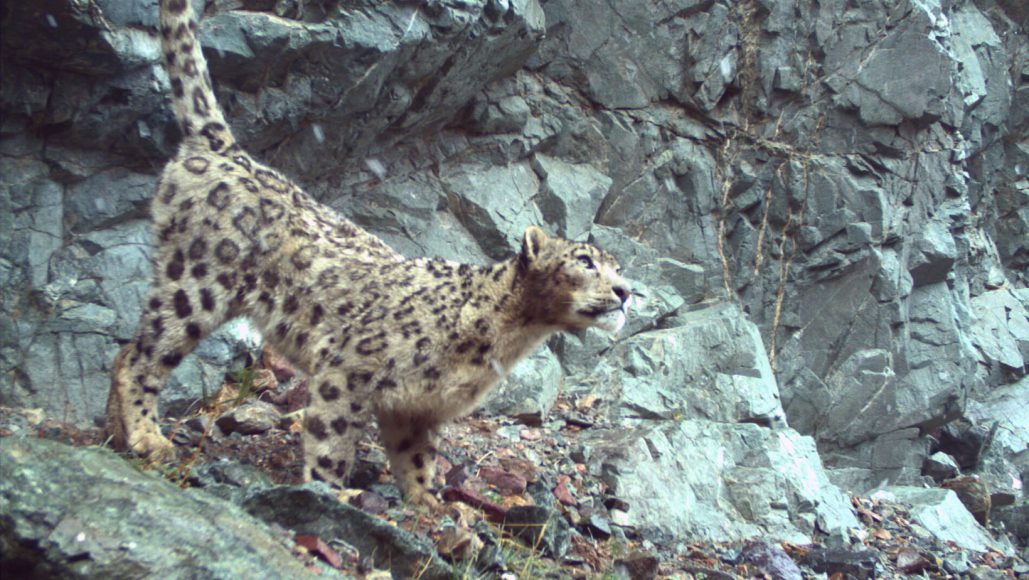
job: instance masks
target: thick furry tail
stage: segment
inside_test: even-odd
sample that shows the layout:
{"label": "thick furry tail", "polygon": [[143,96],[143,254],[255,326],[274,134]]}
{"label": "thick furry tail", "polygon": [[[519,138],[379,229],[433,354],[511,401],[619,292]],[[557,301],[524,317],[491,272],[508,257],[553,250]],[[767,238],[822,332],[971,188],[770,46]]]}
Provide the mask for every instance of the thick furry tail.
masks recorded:
{"label": "thick furry tail", "polygon": [[173,111],[185,138],[184,143],[191,147],[206,145],[212,152],[220,152],[233,144],[234,140],[215,97],[206,61],[196,36],[197,22],[189,0],[160,0],[160,29],[165,68],[170,79],[172,91]]}

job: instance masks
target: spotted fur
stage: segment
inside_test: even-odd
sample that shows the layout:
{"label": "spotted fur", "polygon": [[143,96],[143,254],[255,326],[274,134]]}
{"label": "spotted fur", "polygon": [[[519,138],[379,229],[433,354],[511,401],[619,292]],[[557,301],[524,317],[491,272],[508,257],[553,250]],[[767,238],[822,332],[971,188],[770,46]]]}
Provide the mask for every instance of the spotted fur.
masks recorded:
{"label": "spotted fur", "polygon": [[536,227],[527,229],[520,254],[486,268],[432,259],[405,259],[375,237],[312,199],[284,176],[254,160],[236,142],[215,99],[188,0],[161,0],[160,33],[175,115],[184,136],[179,151],[163,170],[152,206],[156,246],[153,282],[136,336],[115,358],[106,424],[115,445],[148,456],[171,447],[157,427],[157,397],[166,377],[203,338],[232,316],[249,315],[271,345],[308,374],[312,401],[306,411],[304,441],[305,477],[344,484],[352,466],[356,439],[375,417],[396,479],[409,499],[430,502],[440,424],[470,411],[496,381],[554,331],[600,327],[615,331],[624,321],[630,293],[612,257],[593,246],[549,237]]}

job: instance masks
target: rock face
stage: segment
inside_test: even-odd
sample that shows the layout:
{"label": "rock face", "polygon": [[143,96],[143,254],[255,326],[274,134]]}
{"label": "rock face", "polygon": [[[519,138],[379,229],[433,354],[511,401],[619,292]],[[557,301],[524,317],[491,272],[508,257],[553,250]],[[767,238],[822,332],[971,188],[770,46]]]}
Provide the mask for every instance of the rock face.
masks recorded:
{"label": "rock face", "polygon": [[[557,337],[518,377],[520,387],[545,382],[531,402],[498,394],[493,409],[534,417],[552,406],[556,382],[573,394],[596,390],[626,429],[623,449],[592,460],[613,477],[631,459],[654,463],[659,480],[702,465],[711,482],[764,477],[763,486],[699,490],[700,479],[683,480],[699,502],[722,506],[703,523],[654,505],[653,530],[683,529],[712,536],[775,530],[789,537],[849,524],[831,502],[799,508],[828,490],[815,449],[835,483],[849,490],[922,482],[921,467],[938,446],[937,431],[960,418],[990,436],[974,465],[964,466],[1023,506],[1027,468],[1025,404],[1029,295],[1029,73],[1025,10],[1018,2],[986,0],[670,1],[656,4],[583,0],[486,0],[413,3],[275,3],[282,14],[235,10],[248,2],[197,2],[208,6],[200,32],[221,102],[244,145],[407,255],[428,255],[479,263],[513,252],[526,224],[598,243],[616,254],[646,297],[620,340],[596,334]],[[147,206],[157,172],[179,139],[167,103],[167,79],[158,66],[155,2],[53,0],[4,6],[0,36],[0,404],[40,406],[85,423],[102,413],[112,355],[133,332],[150,272]],[[197,397],[257,343],[241,322],[209,340],[176,373],[169,399]],[[809,473],[810,490],[793,476]]]}
{"label": "rock face", "polygon": [[581,451],[593,473],[599,473],[615,495],[631,504],[629,523],[661,539],[684,537],[720,541],[743,537],[768,536],[806,544],[817,533],[846,535],[846,530],[859,527],[847,499],[826,477],[813,440],[786,427],[775,381],[758,331],[735,307],[713,307],[681,314],[674,319],[680,326],[640,333],[616,346],[616,357],[625,366],[601,373],[611,381],[589,389],[610,402],[610,413],[623,418],[629,429],[597,431],[585,440]]}

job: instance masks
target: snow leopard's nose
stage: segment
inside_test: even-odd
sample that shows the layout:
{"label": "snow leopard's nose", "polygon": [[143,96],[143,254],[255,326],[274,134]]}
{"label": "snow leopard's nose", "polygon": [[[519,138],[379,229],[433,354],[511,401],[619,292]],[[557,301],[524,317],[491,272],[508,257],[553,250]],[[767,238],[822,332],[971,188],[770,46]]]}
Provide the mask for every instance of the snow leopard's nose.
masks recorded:
{"label": "snow leopard's nose", "polygon": [[621,304],[625,304],[631,295],[631,290],[628,286],[623,284],[613,286],[612,290],[621,302]]}

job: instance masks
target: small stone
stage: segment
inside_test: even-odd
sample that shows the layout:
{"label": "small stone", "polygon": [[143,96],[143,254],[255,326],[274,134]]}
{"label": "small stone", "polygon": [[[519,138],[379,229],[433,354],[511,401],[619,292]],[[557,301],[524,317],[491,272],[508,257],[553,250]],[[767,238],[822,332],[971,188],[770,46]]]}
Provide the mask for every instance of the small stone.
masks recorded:
{"label": "small stone", "polygon": [[558,479],[558,483],[553,490],[553,494],[563,505],[570,506],[575,506],[579,503],[567,486],[571,479],[566,475],[561,475]]}
{"label": "small stone", "polygon": [[630,504],[626,501],[620,498],[614,497],[608,497],[603,499],[603,505],[610,510],[619,510],[625,512],[630,511]]}
{"label": "small stone", "polygon": [[385,498],[378,494],[370,491],[362,491],[350,499],[349,503],[367,513],[375,515],[383,513],[389,508],[389,503]]}
{"label": "small stone", "polygon": [[236,408],[221,416],[216,420],[216,424],[226,433],[238,433],[244,435],[250,435],[263,433],[273,428],[278,422],[280,414],[274,407],[261,401],[250,401]]}
{"label": "small stone", "polygon": [[975,580],[1006,580],[1009,578],[1004,571],[995,569],[985,565],[976,565],[968,570],[966,577]]}
{"label": "small stone", "polygon": [[588,445],[581,445],[571,450],[569,457],[574,461],[578,463],[585,463],[589,461],[591,449]]}
{"label": "small stone", "polygon": [[569,548],[571,528],[562,516],[555,510],[539,506],[516,506],[508,509],[504,522],[505,529],[515,537],[520,539],[528,546],[542,548],[545,553],[556,559],[562,558]]}
{"label": "small stone", "polygon": [[192,447],[196,446],[200,440],[200,435],[194,431],[183,429],[179,429],[170,436],[172,441],[176,446]]}
{"label": "small stone", "polygon": [[452,561],[461,561],[469,559],[480,551],[484,544],[473,530],[467,527],[449,526],[442,530],[436,538],[437,551],[443,556]]}
{"label": "small stone", "polygon": [[581,521],[580,528],[584,534],[598,540],[606,540],[610,538],[612,534],[609,520],[596,513],[591,513]]}
{"label": "small stone", "polygon": [[920,553],[916,550],[909,548],[902,548],[897,555],[896,563],[898,568],[902,571],[908,574],[914,574],[928,569],[932,567],[930,562]]}
{"label": "small stone", "polygon": [[349,487],[360,489],[371,489],[373,485],[378,483],[386,463],[384,459],[376,461],[371,455],[357,458],[350,475],[349,483]]}
{"label": "small stone", "polygon": [[476,557],[475,566],[480,573],[487,574],[502,575],[507,569],[504,552],[499,541],[494,533],[492,528],[484,521],[480,521],[475,523],[472,527],[477,533],[479,539],[482,543],[482,548]]}
{"label": "small stone", "polygon": [[377,483],[369,486],[368,491],[375,493],[389,502],[398,502],[402,500],[402,493],[398,487],[391,483]]}
{"label": "small stone", "polygon": [[206,487],[216,484],[220,484],[243,489],[266,487],[272,485],[271,479],[263,472],[254,466],[227,459],[222,459],[205,463],[194,468],[190,477],[191,484],[198,487]]}
{"label": "small stone", "polygon": [[340,555],[320,538],[318,536],[301,534],[296,536],[294,540],[297,545],[301,546],[311,553],[321,558],[331,566],[338,569],[342,567],[342,559]]}
{"label": "small stone", "polygon": [[481,467],[478,473],[479,477],[498,490],[502,495],[506,496],[521,495],[526,491],[527,481],[522,477],[498,467]]}
{"label": "small stone", "polygon": [[509,510],[503,506],[494,503],[484,498],[474,491],[465,488],[445,487],[441,493],[441,497],[446,501],[450,502],[459,501],[481,510],[487,514],[491,519],[498,521],[503,521],[507,515]]}
{"label": "small stone", "polygon": [[539,481],[540,475],[540,469],[537,463],[525,459],[512,457],[510,458],[500,458],[499,463],[504,469],[525,479],[527,483],[533,483]]}
{"label": "small stone", "polygon": [[957,575],[965,573],[969,569],[968,554],[963,551],[959,551],[943,559],[943,567],[946,572]]}
{"label": "small stone", "polygon": [[192,431],[200,434],[207,433],[210,437],[214,424],[214,420],[210,417],[206,415],[198,415],[189,419],[185,422],[185,426]]}
{"label": "small stone", "polygon": [[524,429],[520,431],[519,435],[522,440],[529,441],[536,441],[540,439],[542,435],[540,429]]}
{"label": "small stone", "polygon": [[457,488],[458,487],[462,487],[464,484],[472,475],[470,470],[468,464],[463,464],[454,466],[446,472],[445,479],[446,485]]}
{"label": "small stone", "polygon": [[615,565],[616,569],[620,569],[631,580],[650,580],[657,577],[659,562],[655,556],[641,553],[634,553],[630,557],[616,560]]}
{"label": "small stone", "polygon": [[609,510],[609,515],[613,524],[623,527],[631,527],[632,525],[628,513],[624,511],[616,509]]}
{"label": "small stone", "polygon": [[520,432],[522,431],[522,427],[518,425],[507,425],[499,427],[496,431],[496,434],[509,440],[516,441],[520,438]]}
{"label": "small stone", "polygon": [[933,532],[921,525],[917,523],[909,523],[909,531],[914,537],[926,540],[933,538],[934,536]]}
{"label": "small stone", "polygon": [[790,556],[779,546],[760,540],[749,542],[745,545],[740,555],[741,561],[755,566],[762,570],[769,577],[786,580],[801,580],[803,576],[800,569]]}
{"label": "small stone", "polygon": [[808,566],[816,572],[825,574],[831,577],[837,574],[847,578],[853,578],[859,580],[875,578],[875,571],[878,560],[875,552],[869,551],[857,551],[845,549],[830,549],[815,547],[801,560],[801,564]]}
{"label": "small stone", "polygon": [[45,411],[41,408],[27,408],[25,409],[21,409],[21,413],[25,418],[26,422],[31,426],[36,426],[42,423],[45,418]]}

